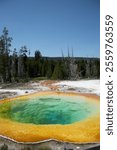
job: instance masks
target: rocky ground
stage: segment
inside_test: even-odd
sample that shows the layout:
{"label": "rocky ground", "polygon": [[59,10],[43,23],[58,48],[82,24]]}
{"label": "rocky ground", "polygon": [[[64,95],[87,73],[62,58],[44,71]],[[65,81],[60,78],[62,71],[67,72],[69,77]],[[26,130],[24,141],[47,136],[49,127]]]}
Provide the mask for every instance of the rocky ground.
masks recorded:
{"label": "rocky ground", "polygon": [[21,95],[24,95],[36,92],[45,91],[55,91],[68,92],[85,93],[89,93],[93,94],[100,95],[99,86],[99,80],[89,80],[71,81],[57,81],[49,80],[46,80],[42,81],[37,81],[35,82],[31,81],[27,83],[20,83],[4,84],[0,85],[0,99],[4,99]]}
{"label": "rocky ground", "polygon": [[99,143],[93,143],[77,144],[64,142],[53,140],[49,140],[44,142],[36,143],[31,144],[31,143],[26,144],[22,143],[19,143],[8,139],[4,137],[0,137],[0,150],[99,150],[100,148]]}

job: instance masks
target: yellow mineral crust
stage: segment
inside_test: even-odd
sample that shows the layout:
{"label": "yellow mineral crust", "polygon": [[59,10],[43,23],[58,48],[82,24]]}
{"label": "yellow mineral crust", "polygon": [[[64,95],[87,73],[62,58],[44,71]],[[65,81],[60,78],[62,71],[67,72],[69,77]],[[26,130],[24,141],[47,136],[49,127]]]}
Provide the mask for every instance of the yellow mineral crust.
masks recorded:
{"label": "yellow mineral crust", "polygon": [[[0,118],[0,135],[2,135],[10,138],[20,142],[34,142],[41,141],[49,139],[55,139],[63,141],[72,142],[99,142],[100,138],[100,116],[99,111],[98,113],[82,121],[81,121],[66,125],[40,125],[21,123],[9,120],[10,119],[6,119]],[[13,100],[19,99],[20,100],[33,96],[46,95],[50,94],[50,93],[55,95],[56,94],[65,95],[79,96],[87,98],[87,100],[95,102],[99,105],[99,97],[94,95],[86,94],[65,93],[61,93],[57,92],[58,93],[52,92],[39,92],[41,93],[29,94],[31,95],[21,96],[16,98],[8,99],[0,101],[0,104],[3,103]]]}

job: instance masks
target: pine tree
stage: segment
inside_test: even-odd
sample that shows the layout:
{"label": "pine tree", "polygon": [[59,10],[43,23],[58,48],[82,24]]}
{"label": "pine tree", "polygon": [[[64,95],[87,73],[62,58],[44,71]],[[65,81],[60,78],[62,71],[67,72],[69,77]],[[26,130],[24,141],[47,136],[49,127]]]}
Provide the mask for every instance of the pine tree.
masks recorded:
{"label": "pine tree", "polygon": [[9,57],[11,50],[10,50],[12,38],[8,36],[8,31],[6,27],[4,27],[2,36],[0,38],[0,77],[2,82],[11,81],[11,75],[10,68],[11,70],[10,65],[10,57]]}
{"label": "pine tree", "polygon": [[11,59],[11,72],[12,82],[16,81],[17,80],[18,72],[18,57],[16,47],[13,51],[13,53]]}
{"label": "pine tree", "polygon": [[47,75],[47,77],[49,80],[52,76],[52,72],[53,74],[52,69],[52,62],[50,60],[48,63],[46,77]]}
{"label": "pine tree", "polygon": [[42,76],[45,77],[47,76],[47,72],[48,60],[47,59],[43,61],[41,72]]}
{"label": "pine tree", "polygon": [[27,75],[28,72],[27,61],[27,58],[28,60],[27,54],[29,51],[26,46],[22,46],[19,52],[18,65],[18,76],[21,78],[27,78],[28,73]]}
{"label": "pine tree", "polygon": [[56,66],[55,67],[54,71],[52,75],[52,79],[56,79],[54,80],[60,79],[64,79],[64,74],[62,66],[60,62],[57,62]]}
{"label": "pine tree", "polygon": [[41,68],[40,64],[41,58],[42,56],[40,51],[38,50],[36,50],[35,53],[35,76],[40,76],[41,72]]}

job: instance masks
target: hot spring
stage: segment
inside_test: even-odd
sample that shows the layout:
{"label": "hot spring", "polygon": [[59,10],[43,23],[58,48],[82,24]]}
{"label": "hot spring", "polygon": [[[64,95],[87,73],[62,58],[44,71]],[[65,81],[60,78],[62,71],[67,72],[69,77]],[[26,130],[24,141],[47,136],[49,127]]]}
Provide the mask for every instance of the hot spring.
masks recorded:
{"label": "hot spring", "polygon": [[[85,129],[87,129],[86,124],[88,127],[88,122],[90,122],[89,127],[91,124],[91,118],[96,119],[98,113],[98,118],[99,116],[99,101],[91,98],[89,96],[85,96],[74,94],[68,94],[58,93],[60,94],[54,93],[54,94],[50,92],[50,93],[43,94],[39,94],[10,99],[11,100],[1,101],[0,104],[0,124],[4,126],[5,133],[4,134],[3,129],[0,129],[0,134],[10,137],[19,141],[20,141],[22,136],[23,141],[35,141],[43,140],[52,138],[57,139],[64,140],[65,136],[68,140],[70,135],[71,136],[70,140],[67,141],[75,141],[71,139],[74,138],[76,142],[77,141],[81,141],[76,138],[76,134],[77,132],[77,137],[79,136],[80,132],[78,133],[79,129],[83,131],[82,132],[86,133]],[[92,121],[92,126],[96,123]],[[14,135],[14,130],[15,128],[16,135]],[[5,125],[7,125],[7,129],[5,129]],[[26,137],[24,137],[23,138],[24,132]],[[67,131],[67,130],[71,130],[72,131]],[[31,139],[32,136],[32,140]]]}

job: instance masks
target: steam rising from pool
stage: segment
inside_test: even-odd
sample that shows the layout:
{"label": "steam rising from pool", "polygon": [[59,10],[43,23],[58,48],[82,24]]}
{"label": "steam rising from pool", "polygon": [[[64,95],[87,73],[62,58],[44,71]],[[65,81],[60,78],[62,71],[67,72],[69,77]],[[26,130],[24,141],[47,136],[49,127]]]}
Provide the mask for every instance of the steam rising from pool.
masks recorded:
{"label": "steam rising from pool", "polygon": [[77,96],[64,96],[50,95],[48,96],[40,96],[22,100],[14,100],[0,105],[0,117],[9,119],[13,121],[24,123],[30,123],[39,125],[56,124],[63,124],[63,125],[67,124],[71,124],[85,119],[98,111],[98,107],[96,104],[96,103],[91,102],[84,98]]}

